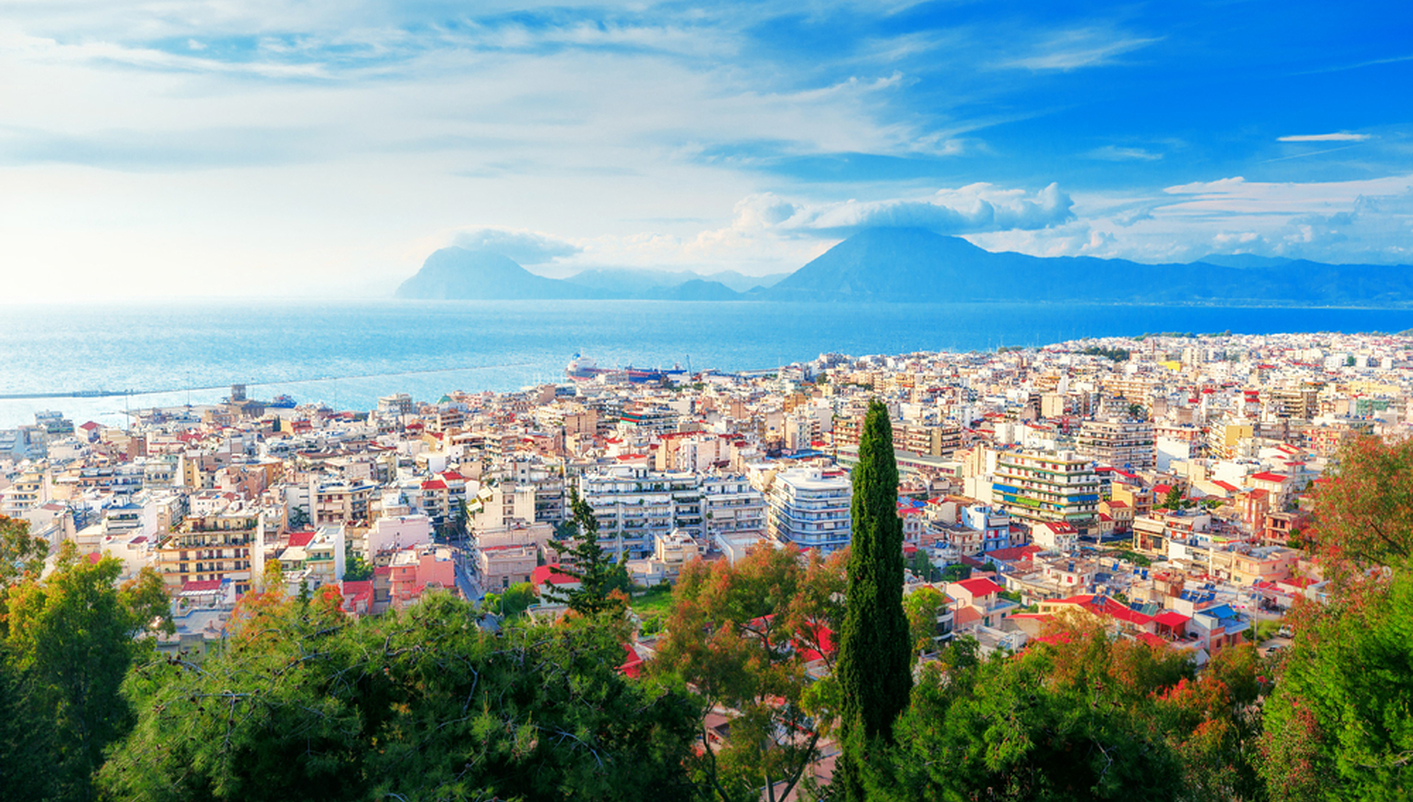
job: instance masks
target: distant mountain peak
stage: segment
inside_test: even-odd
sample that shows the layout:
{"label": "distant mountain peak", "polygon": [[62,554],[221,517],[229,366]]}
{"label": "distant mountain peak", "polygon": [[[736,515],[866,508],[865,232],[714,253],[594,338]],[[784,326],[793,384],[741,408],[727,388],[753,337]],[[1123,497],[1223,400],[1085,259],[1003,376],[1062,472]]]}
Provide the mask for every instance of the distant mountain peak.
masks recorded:
{"label": "distant mountain peak", "polygon": [[398,286],[395,297],[405,299],[432,300],[493,300],[594,298],[602,296],[590,289],[535,275],[504,255],[486,250],[469,250],[455,245],[437,250],[427,258],[419,272]]}
{"label": "distant mountain peak", "polygon": [[1089,257],[1038,257],[1012,252],[990,252],[963,239],[916,228],[882,228],[862,231],[842,241],[771,288],[752,296],[767,300],[917,302],[1020,301],[1053,302],[1234,303],[1413,304],[1413,276],[1410,271],[1357,265],[1331,265],[1255,256],[1211,256],[1196,264],[1143,264],[1126,260]]}

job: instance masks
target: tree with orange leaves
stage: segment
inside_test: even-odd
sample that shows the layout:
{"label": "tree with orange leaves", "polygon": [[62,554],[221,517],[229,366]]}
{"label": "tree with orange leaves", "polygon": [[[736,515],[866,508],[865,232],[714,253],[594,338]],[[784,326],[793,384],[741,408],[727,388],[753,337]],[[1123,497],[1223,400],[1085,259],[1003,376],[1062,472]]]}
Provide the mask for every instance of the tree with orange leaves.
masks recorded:
{"label": "tree with orange leaves", "polygon": [[[803,558],[794,551],[761,546],[754,548],[738,563],[696,561],[685,567],[674,591],[672,611],[653,666],[656,674],[684,679],[700,698],[703,717],[698,720],[700,753],[693,765],[694,776],[704,791],[719,801],[783,799],[801,783],[809,766],[820,758],[819,741],[828,734],[839,707],[833,677],[835,637],[843,618],[844,552],[825,558],[814,552]],[[723,715],[729,735],[708,726],[707,716]],[[808,670],[816,664],[824,678],[812,681]]]}
{"label": "tree with orange leaves", "polygon": [[1407,799],[1407,789],[1413,786],[1413,640],[1413,441],[1391,444],[1369,436],[1346,444],[1334,475],[1317,485],[1310,535],[1325,573],[1332,580],[1326,604],[1301,600],[1288,618],[1294,625],[1296,635],[1277,672],[1275,691],[1265,703],[1263,773],[1273,800]]}

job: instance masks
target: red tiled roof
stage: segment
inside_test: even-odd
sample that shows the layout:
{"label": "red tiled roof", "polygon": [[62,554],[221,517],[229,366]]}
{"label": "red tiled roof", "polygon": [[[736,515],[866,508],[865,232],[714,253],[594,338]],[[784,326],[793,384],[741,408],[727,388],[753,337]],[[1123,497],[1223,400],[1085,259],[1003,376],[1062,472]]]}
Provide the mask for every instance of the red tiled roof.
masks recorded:
{"label": "red tiled roof", "polygon": [[1287,476],[1271,472],[1262,472],[1251,476],[1250,479],[1255,481],[1272,482],[1280,483],[1284,481],[1288,478]]}
{"label": "red tiled roof", "polygon": [[560,571],[557,566],[551,565],[537,566],[531,573],[531,582],[534,586],[539,587],[547,583],[554,585],[562,585],[579,584],[580,580],[570,576]]}
{"label": "red tiled roof", "polygon": [[1062,599],[1051,600],[1054,603],[1076,605],[1088,608],[1096,597],[1092,594],[1080,594]]}
{"label": "red tiled roof", "polygon": [[1020,560],[1029,556],[1044,551],[1041,547],[1030,545],[1025,546],[1005,548],[1006,549],[997,549],[987,553],[986,556],[993,560],[1005,562]]}
{"label": "red tiled roof", "polygon": [[1110,598],[1105,598],[1103,606],[1099,611],[1108,616],[1116,619],[1139,625],[1145,625],[1153,621],[1153,617],[1136,611]]}
{"label": "red tiled roof", "polygon": [[307,546],[313,539],[316,533],[312,531],[306,531],[302,532],[292,532],[289,537],[289,547],[300,547]]}
{"label": "red tiled roof", "polygon": [[216,591],[220,589],[221,585],[221,580],[204,580],[202,581],[189,581],[184,583],[181,591],[183,594],[188,593],[196,593]]}
{"label": "red tiled roof", "polygon": [[837,650],[832,630],[822,625],[806,623],[805,627],[813,628],[814,639],[823,651],[822,653],[811,645],[806,643],[796,644],[800,649],[800,655],[808,662],[823,659],[827,656],[832,656]]}
{"label": "red tiled roof", "polygon": [[629,644],[624,644],[625,653],[626,653],[624,662],[620,665],[618,670],[625,675],[631,677],[636,678],[640,675],[643,662],[642,658],[634,648]]}
{"label": "red tiled roof", "polygon": [[981,619],[981,614],[972,607],[968,606],[957,611],[954,616],[954,623],[958,626],[968,624],[977,621]]}
{"label": "red tiled roof", "polygon": [[1184,626],[1190,619],[1189,617],[1180,613],[1175,610],[1165,610],[1157,615],[1154,619],[1157,623],[1171,627],[1179,627]]}
{"label": "red tiled roof", "polygon": [[951,583],[967,591],[974,597],[1002,592],[1004,588],[989,579],[983,578],[958,581],[960,582]]}
{"label": "red tiled roof", "polygon": [[1162,638],[1154,634],[1145,631],[1137,634],[1136,639],[1141,641],[1156,649],[1161,648],[1171,648],[1170,644]]}

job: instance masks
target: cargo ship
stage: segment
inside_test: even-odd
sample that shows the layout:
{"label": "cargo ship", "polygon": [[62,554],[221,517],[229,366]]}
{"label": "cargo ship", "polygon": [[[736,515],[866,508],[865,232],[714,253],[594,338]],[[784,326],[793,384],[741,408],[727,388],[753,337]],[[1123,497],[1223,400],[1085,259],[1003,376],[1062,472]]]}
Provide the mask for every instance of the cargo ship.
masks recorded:
{"label": "cargo ship", "polygon": [[621,371],[599,367],[593,359],[576,353],[566,367],[565,373],[568,378],[577,381],[587,381],[592,380],[603,374],[623,372],[629,382],[637,384],[658,383],[668,380],[680,381],[687,377],[687,371],[676,365],[671,370],[636,368],[630,365]]}

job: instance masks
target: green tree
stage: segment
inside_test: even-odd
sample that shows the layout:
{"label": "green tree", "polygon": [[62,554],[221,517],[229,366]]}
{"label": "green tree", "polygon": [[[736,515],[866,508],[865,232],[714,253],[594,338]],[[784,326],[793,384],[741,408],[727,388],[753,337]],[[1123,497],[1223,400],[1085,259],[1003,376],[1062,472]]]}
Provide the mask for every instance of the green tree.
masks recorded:
{"label": "green tree", "polygon": [[351,544],[347,544],[345,552],[345,570],[343,580],[348,581],[365,581],[373,578],[374,567],[363,558],[362,554],[355,550]]}
{"label": "green tree", "polygon": [[1153,715],[1153,695],[1191,676],[1190,663],[1170,650],[1157,651],[1134,641],[1113,641],[1098,627],[1058,630],[1017,656],[978,660],[974,644],[959,642],[923,670],[909,709],[896,724],[899,753],[888,768],[897,773],[893,799],[1002,800],[1131,800],[1139,787],[1145,799],[1180,800],[1184,790],[1180,764]]}
{"label": "green tree", "polygon": [[898,480],[888,409],[876,399],[870,403],[859,444],[859,460],[852,472],[851,537],[846,608],[841,635],[837,674],[842,696],[842,748],[835,779],[845,800],[865,799],[865,772],[870,764],[883,758],[892,740],[893,722],[907,706],[912,680],[910,670],[912,655],[908,621],[902,605],[903,579],[902,524],[896,513]]}
{"label": "green tree", "polygon": [[481,609],[486,612],[491,612],[509,619],[517,618],[523,614],[536,600],[534,588],[530,583],[518,583],[508,587],[501,593],[490,593],[486,595],[481,604]]}
{"label": "green tree", "polygon": [[91,797],[90,775],[101,765],[103,750],[131,726],[130,710],[118,691],[132,662],[151,648],[151,641],[138,636],[158,630],[173,631],[161,579],[148,568],[135,580],[116,587],[122,564],[108,556],[95,563],[80,557],[71,541],[61,549],[55,572],[42,581],[31,579],[10,589],[6,650],[11,669],[22,675],[35,704],[53,718],[57,751],[54,758],[61,799],[86,799]]}
{"label": "green tree", "polygon": [[[815,551],[804,565],[796,553],[762,546],[754,549],[734,565],[726,561],[692,563],[685,566],[673,594],[673,609],[651,670],[659,675],[683,679],[699,696],[701,716],[697,722],[703,751],[689,766],[704,794],[725,802],[783,799],[802,783],[807,768],[820,757],[819,741],[829,732],[838,709],[837,685],[831,678],[813,682],[805,670],[818,660],[826,672],[834,666],[833,634],[843,619],[844,554],[824,559]],[[720,733],[708,728],[707,715],[725,714],[730,732],[720,744]]]}
{"label": "green tree", "polygon": [[26,676],[15,669],[8,655],[8,647],[0,642],[0,800],[35,800],[52,798],[56,792],[58,775],[54,765],[56,749],[53,718],[38,704],[38,695],[32,692]]}
{"label": "green tree", "polygon": [[970,566],[960,563],[956,563],[947,566],[942,572],[941,576],[942,580],[949,582],[963,581],[969,578],[972,570]]}
{"label": "green tree", "polygon": [[1413,439],[1390,445],[1375,437],[1367,436],[1348,443],[1339,453],[1339,464],[1327,480],[1316,484],[1313,526],[1305,535],[1317,547],[1326,566],[1340,577],[1357,574],[1363,568],[1373,565],[1407,567],[1413,564]]}
{"label": "green tree", "polygon": [[946,595],[932,587],[922,587],[904,596],[903,603],[908,622],[914,656],[936,650],[936,620],[938,613],[946,606]]}
{"label": "green tree", "polygon": [[292,530],[299,530],[310,523],[309,512],[302,508],[296,507],[289,510],[287,514],[287,525]]}
{"label": "green tree", "polygon": [[561,602],[580,615],[592,617],[605,613],[622,613],[627,607],[627,593],[631,584],[625,567],[605,553],[598,539],[598,523],[591,506],[579,496],[577,490],[571,489],[571,518],[574,524],[573,537],[569,545],[554,541],[551,545],[564,561],[557,571],[578,581],[579,587],[563,591],[547,586],[550,599]]}
{"label": "green tree", "polygon": [[1301,604],[1289,619],[1297,621],[1294,639],[1277,676],[1276,689],[1266,703],[1264,746],[1268,759],[1262,769],[1273,800],[1404,800],[1413,782],[1413,674],[1413,574],[1403,570],[1390,580],[1370,580],[1368,586],[1347,589],[1324,610]]}
{"label": "green tree", "polygon": [[[46,542],[30,535],[28,521],[0,515],[0,613],[4,611],[3,602],[4,589],[20,581],[27,575],[37,576],[41,571],[48,552]],[[0,614],[0,627],[3,626],[4,615]]]}
{"label": "green tree", "polygon": [[1181,489],[1176,486],[1171,486],[1167,492],[1160,506],[1172,510],[1178,510],[1184,507],[1183,495]]}
{"label": "green tree", "polygon": [[1332,582],[1328,604],[1300,602],[1287,618],[1296,634],[1276,673],[1275,690],[1265,704],[1263,747],[1268,757],[1262,769],[1272,800],[1406,799],[1413,777],[1413,647],[1413,510],[1413,443],[1388,444],[1368,436],[1346,445],[1331,479],[1318,485],[1310,526],[1303,532]]}
{"label": "green tree", "polygon": [[907,567],[924,582],[934,582],[940,576],[940,572],[933,564],[925,549],[919,548],[915,554],[907,561]]}
{"label": "green tree", "polygon": [[1193,679],[1183,678],[1175,685],[1155,692],[1154,718],[1180,762],[1184,783],[1184,799],[1196,802],[1222,802],[1265,799],[1265,785],[1258,772],[1261,761],[1261,712],[1258,701],[1266,683],[1255,647],[1247,644],[1224,649],[1215,656],[1200,676]]}
{"label": "green tree", "polygon": [[138,724],[100,772],[99,785],[114,800],[443,800],[550,800],[687,799],[693,793],[683,767],[690,754],[695,710],[685,693],[653,683],[627,679],[617,670],[623,659],[622,644],[605,628],[583,620],[562,626],[523,628],[491,636],[472,625],[469,605],[444,593],[431,594],[416,606],[384,616],[354,620],[339,612],[337,594],[321,589],[305,606],[274,590],[259,594],[243,606],[227,648],[197,666],[183,661],[155,661],[135,670],[126,688],[141,710]]}

